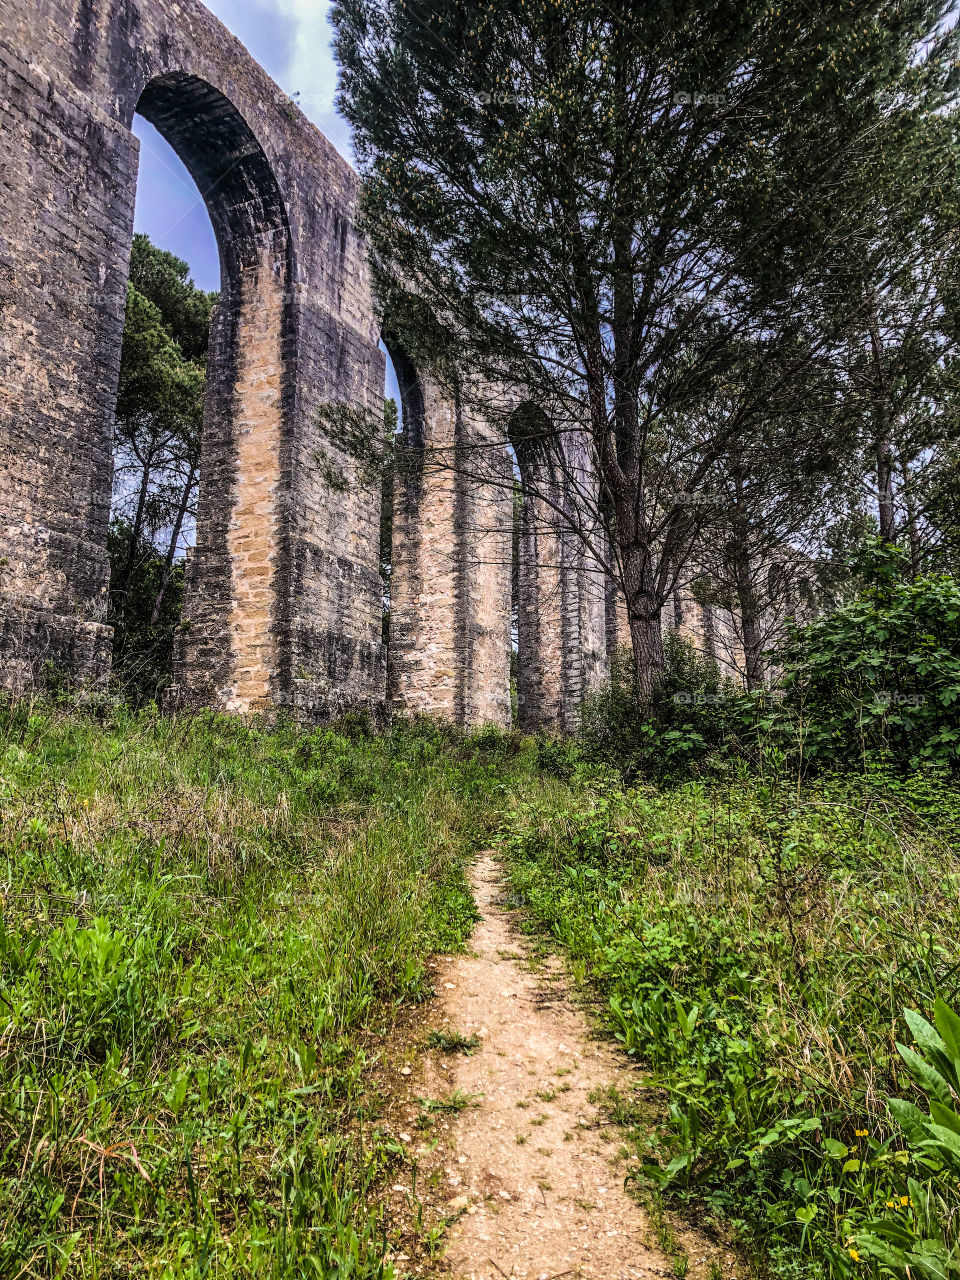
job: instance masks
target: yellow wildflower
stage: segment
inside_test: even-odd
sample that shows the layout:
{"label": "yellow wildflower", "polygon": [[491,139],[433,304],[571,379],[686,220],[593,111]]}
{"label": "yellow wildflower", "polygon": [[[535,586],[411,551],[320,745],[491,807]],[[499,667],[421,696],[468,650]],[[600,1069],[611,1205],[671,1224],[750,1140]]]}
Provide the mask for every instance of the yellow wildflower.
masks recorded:
{"label": "yellow wildflower", "polygon": [[860,1256],[857,1250],[853,1248],[849,1249],[849,1256],[855,1261],[860,1261]]}

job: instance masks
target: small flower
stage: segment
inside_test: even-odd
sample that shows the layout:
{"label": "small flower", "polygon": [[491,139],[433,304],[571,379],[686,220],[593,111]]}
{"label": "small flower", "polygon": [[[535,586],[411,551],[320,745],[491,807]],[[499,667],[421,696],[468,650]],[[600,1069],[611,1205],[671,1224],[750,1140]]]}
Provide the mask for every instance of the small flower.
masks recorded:
{"label": "small flower", "polygon": [[911,1198],[907,1195],[902,1195],[900,1198],[900,1204],[905,1207],[908,1206],[912,1206],[913,1203]]}
{"label": "small flower", "polygon": [[857,1138],[866,1137],[869,1135],[869,1131],[865,1129],[858,1129],[854,1131]]}
{"label": "small flower", "polygon": [[855,1261],[859,1261],[860,1257],[859,1252],[853,1248],[849,1248],[849,1256]]}
{"label": "small flower", "polygon": [[889,1200],[884,1203],[886,1203],[886,1207],[892,1209],[896,1208],[896,1204],[894,1200]]}

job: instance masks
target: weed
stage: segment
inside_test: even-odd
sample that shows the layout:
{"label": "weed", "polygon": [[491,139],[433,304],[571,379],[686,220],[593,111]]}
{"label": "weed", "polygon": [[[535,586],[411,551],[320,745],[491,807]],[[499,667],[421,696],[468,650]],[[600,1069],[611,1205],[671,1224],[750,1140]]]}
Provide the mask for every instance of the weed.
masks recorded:
{"label": "weed", "polygon": [[465,1109],[479,1106],[480,1101],[483,1095],[466,1093],[460,1090],[456,1090],[443,1099],[421,1098],[416,1099],[425,1112],[430,1113],[449,1112],[458,1113]]}
{"label": "weed", "polygon": [[[660,1118],[644,1116],[643,1098],[607,1094],[596,1099],[628,1133],[639,1166],[635,1179],[679,1203],[696,1197],[713,1215],[736,1221],[740,1239],[773,1274],[802,1278],[852,1275],[850,1248],[861,1255],[858,1274],[881,1275],[880,1246],[854,1244],[890,1176],[868,1152],[904,1149],[885,1099],[911,1096],[897,1045],[903,1008],[931,1010],[938,996],[956,1008],[960,994],[960,803],[955,790],[937,774],[822,777],[802,786],[776,773],[710,784],[689,782],[665,790],[644,784],[625,791],[601,774],[581,774],[575,783],[544,782],[518,791],[504,818],[501,844],[512,888],[525,905],[528,928],[539,928],[568,950],[574,971],[602,993],[606,1019],[625,1051],[643,1062],[667,1098]],[[932,1143],[922,1158],[910,1156],[909,1176],[924,1187],[926,1222],[910,1228],[931,1252],[956,1259],[960,1186],[934,1180]],[[662,1248],[671,1253],[675,1242],[661,1214]]]}
{"label": "weed", "polygon": [[475,1034],[466,1036],[458,1032],[445,1032],[433,1030],[428,1033],[426,1044],[428,1048],[437,1049],[445,1053],[456,1053],[471,1054],[481,1043],[479,1037]]}

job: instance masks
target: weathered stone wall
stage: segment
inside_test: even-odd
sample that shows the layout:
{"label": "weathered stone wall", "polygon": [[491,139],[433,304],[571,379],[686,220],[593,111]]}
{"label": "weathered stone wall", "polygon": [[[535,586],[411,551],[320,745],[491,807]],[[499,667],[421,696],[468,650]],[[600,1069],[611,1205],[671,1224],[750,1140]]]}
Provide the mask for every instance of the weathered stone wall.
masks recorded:
{"label": "weathered stone wall", "polygon": [[506,446],[474,406],[468,411],[455,393],[445,391],[427,375],[418,373],[401,350],[391,350],[401,389],[404,428],[399,442],[393,532],[389,693],[395,712],[440,715],[468,728],[490,722],[506,728],[510,723],[510,626],[512,502]]}
{"label": "weathered stone wall", "polygon": [[[209,705],[240,713],[290,706],[301,719],[320,720],[359,704],[379,715],[385,703],[378,548],[380,486],[374,458],[381,420],[384,371],[363,243],[355,228],[357,181],[351,169],[198,0],[0,0],[0,126],[7,154],[0,176],[0,684],[21,689],[41,679],[47,663],[96,686],[109,672],[107,529],[112,476],[112,438],[136,188],[138,144],[130,129],[135,111],[151,121],[178,151],[204,198],[221,249],[222,287],[211,335],[195,549],[191,553],[172,704]],[[410,367],[404,372],[405,443],[394,527],[390,700],[398,710],[440,714],[462,725],[509,724],[513,502],[511,460],[497,409],[476,389],[448,393]],[[580,699],[606,670],[604,586],[583,543],[552,508],[527,495],[523,503],[520,564],[520,719],[527,729],[571,727]],[[572,492],[561,484],[558,501],[570,505]]]}
{"label": "weathered stone wall", "polygon": [[567,431],[557,437],[545,413],[522,404],[515,412],[508,429],[514,446],[521,482],[516,590],[518,726],[525,731],[571,731],[576,727],[579,709],[585,696],[599,684],[609,670],[606,635],[606,578],[601,561],[603,543],[598,530],[591,528],[579,496],[591,493],[591,476],[585,444],[577,434]]}
{"label": "weathered stone wall", "polygon": [[92,682],[103,682],[109,668],[106,537],[111,487],[113,425],[139,150],[130,128],[135,109],[151,120],[177,149],[205,198],[220,246],[223,280],[211,351],[196,549],[191,561],[179,670],[185,698],[239,711],[286,704],[317,719],[345,706],[382,704],[383,674],[376,538],[379,486],[320,410],[341,402],[380,418],[384,376],[363,245],[354,228],[355,174],[220,23],[196,0],[0,0],[0,129],[6,149],[0,180],[0,677],[8,686],[29,684],[48,661]]}

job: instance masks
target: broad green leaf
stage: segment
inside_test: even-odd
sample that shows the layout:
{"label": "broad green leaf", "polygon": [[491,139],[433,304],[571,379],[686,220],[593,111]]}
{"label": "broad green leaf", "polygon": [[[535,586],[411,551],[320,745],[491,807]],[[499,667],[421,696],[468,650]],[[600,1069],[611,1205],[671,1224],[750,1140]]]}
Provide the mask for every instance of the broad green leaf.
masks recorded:
{"label": "broad green leaf", "polygon": [[903,1009],[903,1016],[912,1033],[917,1044],[924,1050],[936,1049],[942,1051],[946,1046],[933,1025],[913,1009]]}
{"label": "broad green leaf", "polygon": [[946,1106],[950,1105],[952,1098],[951,1089],[942,1076],[922,1057],[912,1049],[897,1043],[897,1049],[913,1078],[927,1094],[935,1098]]}
{"label": "broad green leaf", "polygon": [[927,1124],[927,1130],[933,1139],[933,1143],[927,1143],[923,1145],[934,1145],[950,1152],[955,1158],[960,1159],[960,1136],[951,1129],[939,1124]]}
{"label": "broad green leaf", "polygon": [[918,1144],[927,1138],[926,1127],[929,1121],[927,1116],[912,1103],[903,1099],[888,1099],[888,1108],[890,1113],[911,1143]]}
{"label": "broad green leaf", "polygon": [[960,1061],[960,1017],[938,996],[934,1006],[934,1016],[937,1028],[947,1050],[954,1059]]}
{"label": "broad green leaf", "polygon": [[865,1227],[865,1231],[882,1237],[896,1244],[909,1247],[917,1242],[913,1233],[900,1222],[892,1218],[885,1218],[868,1222]]}
{"label": "broad green leaf", "polygon": [[960,1114],[951,1108],[944,1106],[936,1100],[931,1100],[931,1117],[937,1124],[950,1129],[960,1136]]}
{"label": "broad green leaf", "polygon": [[878,1235],[868,1234],[862,1234],[857,1237],[857,1247],[861,1253],[889,1266],[903,1269],[906,1265],[906,1259],[904,1253],[882,1239]]}

